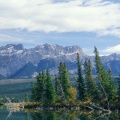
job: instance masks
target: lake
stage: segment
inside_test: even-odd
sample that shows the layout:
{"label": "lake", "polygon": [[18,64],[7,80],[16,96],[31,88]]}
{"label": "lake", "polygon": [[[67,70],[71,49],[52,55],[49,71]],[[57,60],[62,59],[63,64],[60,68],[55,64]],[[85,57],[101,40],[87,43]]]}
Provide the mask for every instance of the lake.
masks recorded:
{"label": "lake", "polygon": [[22,110],[18,109],[11,108],[13,109],[8,109],[4,106],[0,106],[0,120],[120,120],[120,115],[119,111],[112,112],[110,115],[106,113],[104,113],[100,111],[85,111],[81,110],[77,111],[64,110],[52,111],[53,110],[47,111],[32,109],[26,109]]}

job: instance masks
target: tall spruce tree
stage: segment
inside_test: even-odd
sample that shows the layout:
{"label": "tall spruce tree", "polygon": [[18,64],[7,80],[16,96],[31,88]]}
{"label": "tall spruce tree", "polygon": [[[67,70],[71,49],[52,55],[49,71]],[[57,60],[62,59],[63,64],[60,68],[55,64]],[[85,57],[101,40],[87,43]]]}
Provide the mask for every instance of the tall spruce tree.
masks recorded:
{"label": "tall spruce tree", "polygon": [[56,94],[55,89],[52,82],[50,74],[48,68],[46,71],[46,99],[48,104],[53,103],[55,102],[56,98]]}
{"label": "tall spruce tree", "polygon": [[36,96],[36,101],[42,101],[43,97],[45,93],[44,94],[45,90],[46,83],[45,80],[46,82],[45,78],[46,79],[44,71],[43,71],[40,73],[39,74],[37,77],[36,90],[37,95]]}
{"label": "tall spruce tree", "polygon": [[58,78],[61,82],[62,80],[62,75],[63,67],[63,63],[61,62],[59,63],[58,72]]}
{"label": "tall spruce tree", "polygon": [[45,101],[45,97],[46,91],[45,92],[46,88],[46,77],[44,71],[40,72],[42,73],[38,73],[40,74],[36,76],[38,77],[35,78],[37,78],[37,82],[36,83],[32,83],[32,100],[34,101],[38,101],[36,102],[40,101],[38,102],[42,101],[40,102]]}
{"label": "tall spruce tree", "polygon": [[94,79],[93,80],[92,69],[92,65],[90,60],[86,61],[84,63],[85,74],[86,82],[87,93],[86,91],[87,94],[87,97],[92,98],[90,99],[94,102],[97,102],[99,100],[100,96],[100,92],[96,83]]}
{"label": "tall spruce tree", "polygon": [[57,90],[59,91],[56,91],[59,99],[63,100],[61,101],[66,101],[65,93],[64,93],[62,85],[62,77],[63,63],[61,62],[59,64],[58,71],[58,75],[57,79],[58,77],[57,81],[58,83]]}
{"label": "tall spruce tree", "polygon": [[97,72],[99,82],[100,82],[102,87],[102,91],[104,92],[105,97],[107,97],[109,101],[110,100],[111,100],[115,98],[116,94],[116,89],[114,85],[112,80],[111,79],[110,74],[107,72],[102,64],[101,58],[99,57],[99,53],[96,47],[95,47],[94,51],[95,55],[95,64]]}
{"label": "tall spruce tree", "polygon": [[118,97],[118,101],[120,101],[120,74],[118,78],[116,78],[118,83],[118,88],[117,93]]}
{"label": "tall spruce tree", "polygon": [[42,83],[43,91],[40,92],[42,92],[42,96],[41,101],[43,105],[46,101],[46,75],[44,71],[42,71],[41,75],[42,79]]}
{"label": "tall spruce tree", "polygon": [[62,84],[65,95],[69,100],[70,97],[70,91],[69,91],[71,86],[68,73],[67,68],[65,63],[63,63],[63,67],[62,76]]}
{"label": "tall spruce tree", "polygon": [[78,97],[79,100],[84,100],[86,96],[85,94],[86,94],[85,90],[86,92],[84,81],[82,74],[82,70],[81,65],[79,53],[77,53],[77,63],[78,71],[77,75],[78,73],[77,83]]}
{"label": "tall spruce tree", "polygon": [[66,64],[61,62],[60,61],[59,67],[58,78],[60,82],[61,86],[61,93],[65,95],[62,95],[66,97],[64,99],[68,100],[70,97],[70,89],[71,85],[69,79],[68,70],[67,72]]}
{"label": "tall spruce tree", "polygon": [[59,76],[55,76],[55,90],[57,95],[57,99],[64,102],[65,104],[66,100],[65,93],[64,94],[63,88],[60,81],[60,76],[58,77]]}

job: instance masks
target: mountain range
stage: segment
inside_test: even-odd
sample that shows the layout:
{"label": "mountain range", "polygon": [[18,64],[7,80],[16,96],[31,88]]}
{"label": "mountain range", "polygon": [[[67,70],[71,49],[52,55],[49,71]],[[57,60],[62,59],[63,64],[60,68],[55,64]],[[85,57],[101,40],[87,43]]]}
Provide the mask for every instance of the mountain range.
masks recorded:
{"label": "mountain range", "polygon": [[[77,72],[76,57],[76,53],[78,53],[80,54],[81,62],[83,63],[85,59],[89,59],[92,61],[93,67],[93,72],[95,75],[94,60],[94,56],[90,56],[85,54],[82,49],[78,46],[68,46],[64,47],[59,45],[52,45],[46,44],[37,46],[33,48],[28,49],[24,48],[22,44],[16,44],[18,45],[12,44],[8,44],[8,45],[0,47],[0,78],[31,78],[36,76],[39,72],[48,68],[50,70],[51,74],[55,74],[57,72],[58,66],[60,61],[64,61],[66,64],[68,69],[71,74],[75,74]],[[115,53],[108,56],[103,56],[101,57],[103,64],[104,65],[106,69],[111,69],[114,76],[115,75],[119,75],[120,73],[120,54],[115,54]]]}

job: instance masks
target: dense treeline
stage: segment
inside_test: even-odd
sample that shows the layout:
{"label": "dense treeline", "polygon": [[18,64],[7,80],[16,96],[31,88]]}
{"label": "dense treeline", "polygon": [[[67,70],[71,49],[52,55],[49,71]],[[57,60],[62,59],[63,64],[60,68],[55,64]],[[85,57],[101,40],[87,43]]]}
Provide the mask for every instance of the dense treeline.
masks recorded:
{"label": "dense treeline", "polygon": [[37,76],[37,81],[36,83],[32,83],[32,100],[39,103],[44,106],[45,105],[79,105],[79,103],[96,104],[94,105],[105,107],[106,109],[110,109],[111,106],[119,106],[120,94],[120,81],[119,83],[118,90],[117,88],[114,84],[113,81],[111,71],[107,71],[102,64],[101,58],[99,57],[99,53],[96,47],[95,48],[94,52],[95,54],[95,63],[97,78],[97,83],[94,79],[92,73],[92,65],[90,60],[85,60],[84,64],[83,65],[84,66],[85,78],[83,77],[82,70],[82,66],[81,62],[80,61],[80,57],[78,53],[77,56],[77,68],[78,66],[77,73],[78,76],[76,80],[77,87],[75,89],[70,82],[69,77],[68,71],[65,63],[64,62],[60,62],[58,69],[58,73],[55,75],[55,79],[54,82],[52,81],[49,70],[43,71]]}

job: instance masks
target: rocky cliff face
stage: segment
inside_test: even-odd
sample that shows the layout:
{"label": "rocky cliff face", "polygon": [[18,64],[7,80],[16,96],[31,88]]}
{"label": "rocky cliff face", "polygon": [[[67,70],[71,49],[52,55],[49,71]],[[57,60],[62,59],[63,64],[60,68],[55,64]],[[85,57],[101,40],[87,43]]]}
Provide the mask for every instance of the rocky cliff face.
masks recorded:
{"label": "rocky cliff face", "polygon": [[35,66],[38,66],[40,61],[42,60],[42,61],[46,59],[51,59],[51,58],[58,62],[61,61],[75,61],[76,59],[76,55],[77,51],[83,58],[85,56],[82,50],[79,46],[71,46],[65,47],[57,45],[47,45],[49,44],[40,45],[34,48],[29,49],[25,49],[21,44],[16,45],[12,44],[8,44],[8,45],[1,47],[0,48],[0,74],[6,77],[10,76],[15,73],[19,70],[23,68],[26,64],[30,62],[31,63]]}
{"label": "rocky cliff face", "polygon": [[[84,54],[82,49],[78,46],[69,46],[65,47],[57,45],[50,45],[48,44],[40,45],[34,48],[29,49],[25,49],[22,44],[15,45],[13,44],[8,44],[8,45],[1,47],[0,48],[0,76],[4,77],[25,78],[32,77],[42,70],[49,69],[53,75],[57,70],[57,66],[58,67],[60,61],[62,61],[66,62],[68,68],[70,73],[76,73],[76,67],[77,69],[76,62],[76,53],[79,53],[82,61],[83,63],[84,59],[91,59],[94,68],[94,56],[89,56]],[[104,65],[107,69],[112,69],[114,74],[115,75],[119,73],[120,69],[120,54],[112,54],[110,55],[101,57],[102,61]]]}

